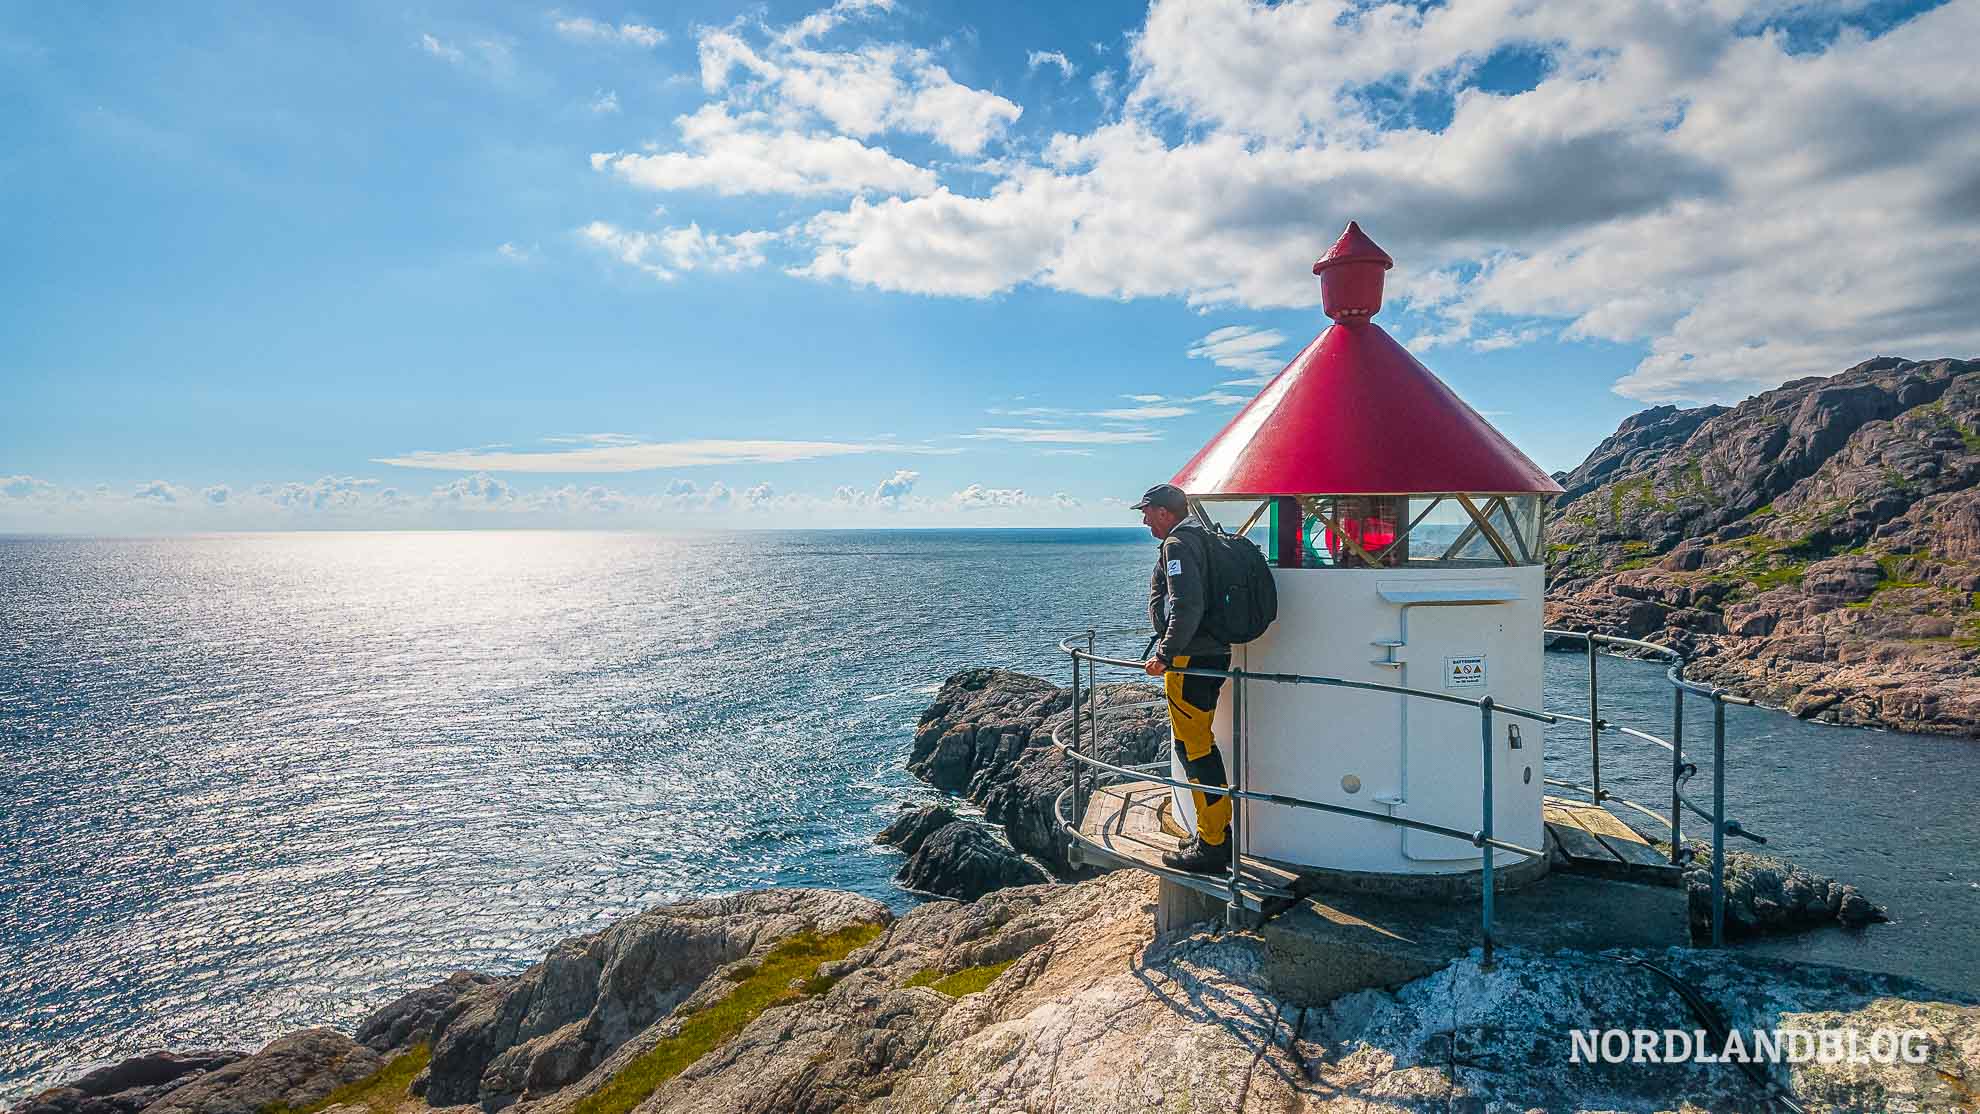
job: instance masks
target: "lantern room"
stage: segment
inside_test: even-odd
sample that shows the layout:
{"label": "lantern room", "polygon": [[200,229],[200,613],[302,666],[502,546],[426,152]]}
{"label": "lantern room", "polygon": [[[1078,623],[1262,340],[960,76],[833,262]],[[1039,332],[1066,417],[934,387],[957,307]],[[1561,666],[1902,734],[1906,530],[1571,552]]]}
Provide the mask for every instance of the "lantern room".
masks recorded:
{"label": "lantern room", "polygon": [[[1352,223],[1314,267],[1329,325],[1173,477],[1197,516],[1258,541],[1274,566],[1279,618],[1265,635],[1234,650],[1233,666],[1244,671],[1328,676],[1536,708],[1541,704],[1545,510],[1562,488],[1371,319],[1379,310],[1391,257]],[[1477,828],[1483,787],[1479,717],[1472,706],[1341,687],[1259,683],[1244,686],[1243,746],[1231,748],[1233,687],[1224,687],[1214,729],[1246,787],[1468,831]],[[1482,851],[1468,841],[1347,815],[1251,802],[1240,832],[1241,854],[1308,868],[1398,874],[1451,874],[1479,869]],[[1499,837],[1529,847],[1542,847],[1543,746],[1539,731],[1502,716],[1493,733],[1493,800]],[[1190,795],[1178,791],[1171,806],[1193,827]]]}

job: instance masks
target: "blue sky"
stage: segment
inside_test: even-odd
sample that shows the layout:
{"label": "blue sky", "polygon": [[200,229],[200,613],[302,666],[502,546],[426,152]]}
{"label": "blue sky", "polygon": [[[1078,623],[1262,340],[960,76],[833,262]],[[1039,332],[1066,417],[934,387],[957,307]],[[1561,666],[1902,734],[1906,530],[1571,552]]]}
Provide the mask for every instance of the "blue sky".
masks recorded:
{"label": "blue sky", "polygon": [[189,11],[20,4],[0,12],[0,204],[10,219],[0,275],[0,531],[495,525],[1133,523],[1119,502],[1171,473],[1324,324],[1309,264],[1353,217],[1398,258],[1382,322],[1546,468],[1570,468],[1623,417],[1651,403],[1721,401],[1881,354],[1971,357],[1980,346],[1980,82],[1960,45],[1980,40],[1980,4],[1698,3],[1587,6],[1544,0],[1362,5],[1215,0],[998,6],[845,0],[832,4],[610,6],[343,5]]}

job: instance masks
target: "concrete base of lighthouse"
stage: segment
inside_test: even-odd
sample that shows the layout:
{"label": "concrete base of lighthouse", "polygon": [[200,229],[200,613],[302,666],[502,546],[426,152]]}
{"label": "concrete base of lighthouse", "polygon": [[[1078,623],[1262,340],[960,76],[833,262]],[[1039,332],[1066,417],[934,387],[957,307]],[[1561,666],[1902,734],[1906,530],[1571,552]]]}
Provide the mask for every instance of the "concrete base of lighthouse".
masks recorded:
{"label": "concrete base of lighthouse", "polygon": [[[1480,946],[1479,911],[1475,902],[1420,901],[1364,894],[1327,893],[1314,896],[1257,929],[1264,945],[1267,978],[1288,1001],[1313,1007],[1361,989],[1395,987],[1433,973]],[[1545,953],[1566,949],[1595,953],[1614,948],[1652,950],[1690,945],[1687,894],[1679,888],[1556,872],[1497,900],[1493,937],[1496,946]]]}

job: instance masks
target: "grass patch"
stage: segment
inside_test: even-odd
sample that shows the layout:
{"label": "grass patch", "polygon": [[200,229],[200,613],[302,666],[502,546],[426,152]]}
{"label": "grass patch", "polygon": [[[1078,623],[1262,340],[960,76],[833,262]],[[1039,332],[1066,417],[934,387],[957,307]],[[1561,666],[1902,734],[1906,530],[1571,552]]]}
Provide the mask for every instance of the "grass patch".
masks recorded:
{"label": "grass patch", "polygon": [[[656,1089],[741,1030],[768,1009],[826,991],[835,981],[818,975],[818,969],[827,962],[839,960],[880,935],[881,925],[853,926],[825,936],[807,932],[783,940],[723,998],[686,1018],[675,1033],[632,1062],[602,1089],[580,1101],[573,1114],[626,1114],[648,1098]],[[801,980],[801,989],[792,989],[791,982]]]}
{"label": "grass patch", "polygon": [[284,1103],[274,1103],[263,1107],[260,1114],[313,1114],[334,1105],[347,1104],[362,1105],[375,1114],[386,1114],[408,1098],[411,1081],[430,1063],[431,1051],[427,1044],[421,1043],[390,1061],[380,1070],[365,1078],[340,1087],[316,1102],[300,1107],[293,1107]]}
{"label": "grass patch", "polygon": [[967,967],[945,976],[933,968],[923,969],[907,980],[904,986],[913,987],[926,986],[951,997],[961,997],[981,991],[1012,965],[1012,960],[999,963]]}
{"label": "grass patch", "polygon": [[1764,592],[1778,587],[1801,584],[1805,576],[1806,564],[1788,564],[1754,573],[1750,577],[1750,581],[1758,590]]}

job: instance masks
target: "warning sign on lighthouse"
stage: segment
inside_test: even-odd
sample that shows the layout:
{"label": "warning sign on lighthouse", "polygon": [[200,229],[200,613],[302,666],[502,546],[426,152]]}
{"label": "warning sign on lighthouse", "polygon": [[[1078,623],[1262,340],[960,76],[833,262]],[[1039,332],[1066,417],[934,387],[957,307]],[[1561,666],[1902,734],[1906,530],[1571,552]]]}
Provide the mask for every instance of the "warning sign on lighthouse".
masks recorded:
{"label": "warning sign on lighthouse", "polygon": [[1487,662],[1484,654],[1446,657],[1446,688],[1484,687],[1487,683]]}

